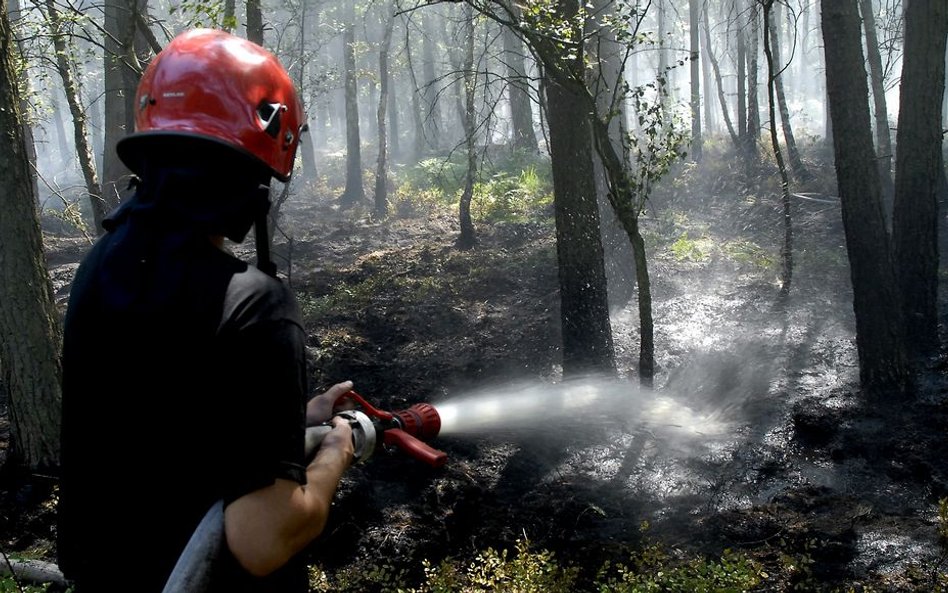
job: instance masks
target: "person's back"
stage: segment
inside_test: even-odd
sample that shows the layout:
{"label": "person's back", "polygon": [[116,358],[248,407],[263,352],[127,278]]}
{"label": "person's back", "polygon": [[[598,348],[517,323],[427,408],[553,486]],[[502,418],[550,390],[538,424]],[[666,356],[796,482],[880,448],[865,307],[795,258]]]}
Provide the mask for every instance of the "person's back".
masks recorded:
{"label": "person's back", "polygon": [[185,545],[208,509],[220,499],[224,503],[222,559],[214,568],[214,590],[304,592],[308,585],[299,552],[323,530],[336,485],[354,456],[350,427],[337,418],[312,461],[304,459],[304,423],[329,420],[321,415],[347,387],[339,385],[307,405],[304,336],[295,299],[280,281],[223,251],[224,237],[240,243],[253,225],[265,229],[270,177],[289,180],[302,124],[302,109],[289,76],[273,55],[254,44],[221,31],[195,30],[176,37],[148,66],[137,93],[136,132],[118,143],[118,155],[141,179],[136,195],[109,217],[104,235],[84,260],[73,283],[65,326],[63,354],[63,428],[58,557],[61,569],[81,593],[117,591],[160,592]]}
{"label": "person's back", "polygon": [[[113,231],[101,239],[81,266],[72,290],[64,348],[64,441],[63,510],[60,563],[95,585],[92,591],[127,590],[133,579],[136,591],[158,591],[204,512],[218,499],[236,497],[257,485],[244,481],[265,481],[272,470],[262,466],[263,478],[253,478],[254,465],[285,461],[297,464],[279,474],[299,481],[303,476],[302,417],[305,389],[302,332],[294,301],[281,283],[213,246],[206,236],[154,203],[134,202],[122,211]],[[88,548],[98,549],[100,558],[89,567],[69,564],[78,549],[86,560]],[[82,467],[82,475],[69,473]]]}

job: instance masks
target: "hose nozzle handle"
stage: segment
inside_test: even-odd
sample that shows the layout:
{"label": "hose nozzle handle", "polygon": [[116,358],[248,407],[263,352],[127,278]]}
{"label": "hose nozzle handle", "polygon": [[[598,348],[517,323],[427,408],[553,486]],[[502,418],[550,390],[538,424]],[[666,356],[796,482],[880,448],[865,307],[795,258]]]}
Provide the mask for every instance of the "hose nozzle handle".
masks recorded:
{"label": "hose nozzle handle", "polygon": [[425,443],[401,429],[397,428],[393,428],[384,431],[384,444],[397,447],[410,456],[431,466],[437,468],[443,467],[447,460],[447,454],[431,447]]}

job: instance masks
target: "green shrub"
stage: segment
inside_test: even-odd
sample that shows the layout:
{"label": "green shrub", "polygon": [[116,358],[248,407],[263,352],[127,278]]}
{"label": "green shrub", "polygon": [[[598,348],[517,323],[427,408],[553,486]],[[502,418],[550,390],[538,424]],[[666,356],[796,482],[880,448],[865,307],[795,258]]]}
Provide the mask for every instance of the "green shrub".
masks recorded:
{"label": "green shrub", "polygon": [[517,542],[514,556],[510,558],[507,550],[498,551],[491,548],[483,551],[463,570],[450,560],[445,560],[435,567],[425,562],[425,581],[419,589],[410,589],[407,593],[572,593],[578,570],[571,567],[564,568],[555,559],[553,553],[546,550],[533,551],[525,538]]}

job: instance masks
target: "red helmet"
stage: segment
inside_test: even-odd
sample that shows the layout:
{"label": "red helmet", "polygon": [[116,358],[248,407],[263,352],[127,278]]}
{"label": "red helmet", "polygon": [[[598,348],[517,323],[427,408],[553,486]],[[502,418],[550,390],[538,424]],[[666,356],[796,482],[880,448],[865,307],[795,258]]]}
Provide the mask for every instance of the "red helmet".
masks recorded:
{"label": "red helmet", "polygon": [[151,61],[140,82],[136,96],[135,133],[121,140],[116,148],[120,158],[132,171],[139,173],[149,150],[167,146],[166,142],[152,140],[179,137],[193,137],[220,143],[252,157],[263,164],[281,181],[287,181],[292,171],[303,120],[302,106],[289,75],[275,56],[255,43],[220,30],[196,29],[177,36]]}

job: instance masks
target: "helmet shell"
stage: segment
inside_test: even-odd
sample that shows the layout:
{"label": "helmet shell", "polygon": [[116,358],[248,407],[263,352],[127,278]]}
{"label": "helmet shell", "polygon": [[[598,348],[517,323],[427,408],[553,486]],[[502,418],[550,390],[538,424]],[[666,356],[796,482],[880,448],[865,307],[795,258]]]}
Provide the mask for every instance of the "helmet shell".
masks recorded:
{"label": "helmet shell", "polygon": [[141,173],[142,164],[151,150],[167,150],[172,138],[196,138],[223,144],[260,162],[278,179],[286,182],[291,175],[303,121],[303,110],[295,88],[286,70],[274,55],[257,44],[220,30],[194,29],[177,36],[152,60],[142,77],[136,94],[135,132],[120,141],[117,147],[118,155],[133,172]]}

